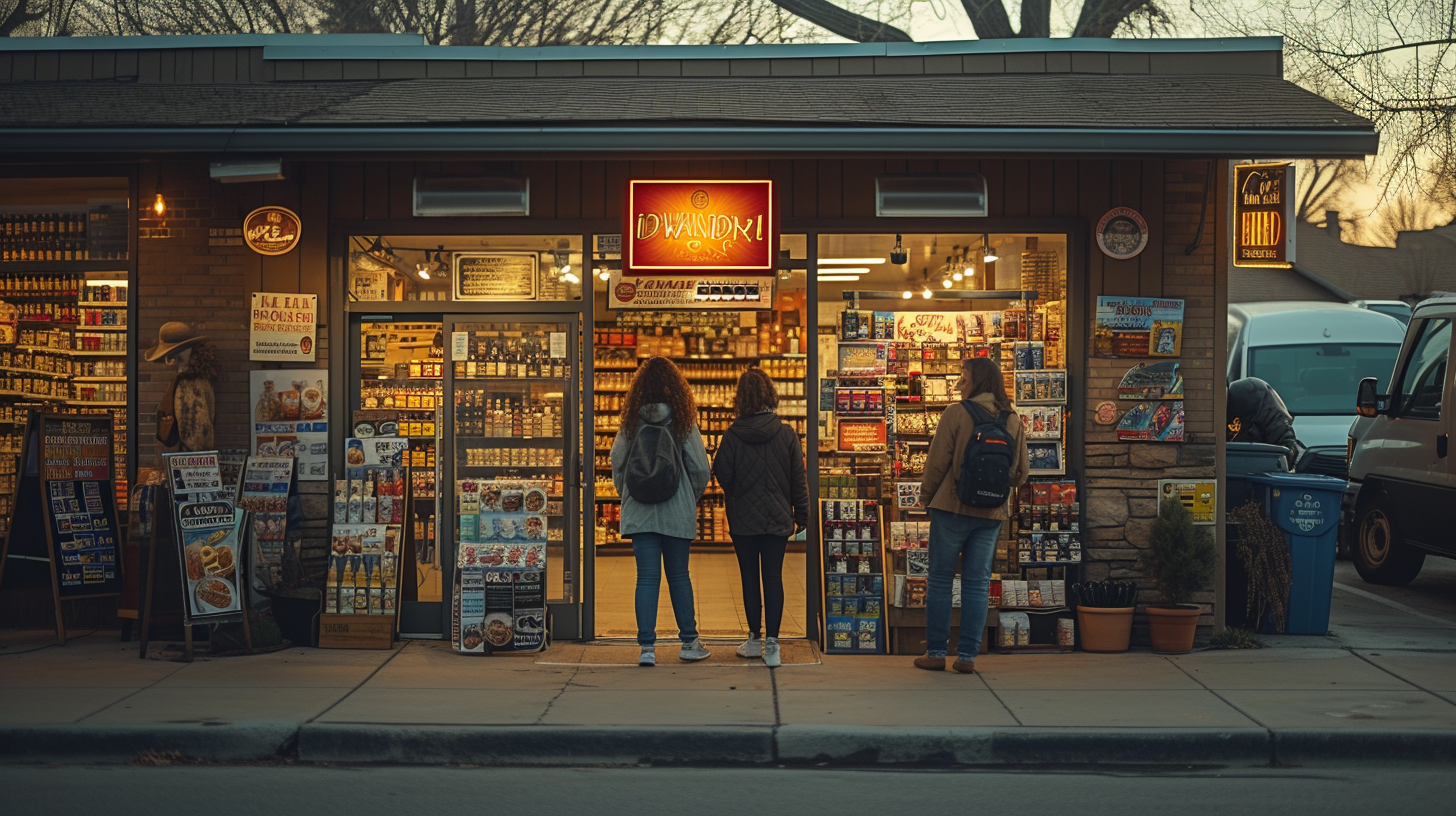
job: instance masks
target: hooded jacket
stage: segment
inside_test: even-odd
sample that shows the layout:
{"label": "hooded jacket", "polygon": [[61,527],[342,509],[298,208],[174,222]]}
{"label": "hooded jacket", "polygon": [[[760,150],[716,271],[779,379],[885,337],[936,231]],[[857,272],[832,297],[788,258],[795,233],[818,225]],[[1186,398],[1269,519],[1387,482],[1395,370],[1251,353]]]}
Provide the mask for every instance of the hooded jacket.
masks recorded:
{"label": "hooded jacket", "polygon": [[[614,483],[621,499],[620,535],[625,538],[641,533],[651,533],[691,540],[697,537],[697,501],[710,480],[710,465],[702,438],[697,427],[693,425],[682,443],[683,467],[677,493],[666,502],[645,504],[632,499],[625,483],[625,470],[631,443],[626,432],[617,433],[610,455]],[[671,411],[666,403],[654,403],[642,406],[638,416],[645,423],[661,424],[672,422]]]}
{"label": "hooded jacket", "polygon": [[[932,440],[921,484],[921,501],[929,507],[962,515],[1001,520],[1008,518],[1007,506],[991,508],[970,507],[959,502],[956,485],[965,451],[974,433],[975,423],[968,410],[959,402],[946,408]],[[1029,456],[1026,445],[1025,430],[1017,413],[1013,409],[1006,425],[1017,451],[1010,475],[1010,485],[1013,490],[1026,482],[1029,475]],[[989,394],[979,394],[971,400],[992,415],[997,413],[993,396]]]}
{"label": "hooded jacket", "polygon": [[1293,419],[1279,395],[1269,383],[1257,377],[1246,377],[1229,384],[1227,392],[1227,418],[1230,442],[1252,442],[1279,445],[1289,449],[1292,457],[1296,450],[1296,436],[1293,426]]}
{"label": "hooded jacket", "polygon": [[788,537],[808,524],[808,496],[804,453],[795,431],[770,410],[737,418],[725,433],[713,462],[712,470],[724,492],[728,525],[732,535],[771,535]]}

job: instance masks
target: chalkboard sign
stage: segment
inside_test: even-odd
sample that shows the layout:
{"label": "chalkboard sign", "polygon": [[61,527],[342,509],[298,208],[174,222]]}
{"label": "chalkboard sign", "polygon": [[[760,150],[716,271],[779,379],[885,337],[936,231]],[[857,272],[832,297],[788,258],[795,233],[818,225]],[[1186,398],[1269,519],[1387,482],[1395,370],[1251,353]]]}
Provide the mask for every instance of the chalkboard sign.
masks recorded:
{"label": "chalkboard sign", "polygon": [[44,414],[38,417],[39,446],[37,456],[47,535],[60,598],[77,598],[120,593],[121,581],[118,559],[120,548],[120,530],[115,502],[112,417]]}

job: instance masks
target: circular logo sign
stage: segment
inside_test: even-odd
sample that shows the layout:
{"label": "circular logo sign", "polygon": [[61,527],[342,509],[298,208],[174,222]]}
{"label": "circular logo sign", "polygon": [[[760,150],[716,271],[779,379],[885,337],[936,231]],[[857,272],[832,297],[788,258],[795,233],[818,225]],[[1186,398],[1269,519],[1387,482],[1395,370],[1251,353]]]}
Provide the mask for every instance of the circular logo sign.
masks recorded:
{"label": "circular logo sign", "polygon": [[285,254],[298,245],[301,234],[301,221],[295,213],[283,207],[271,206],[263,206],[253,211],[245,217],[243,227],[244,242],[257,253],[272,256]]}
{"label": "circular logo sign", "polygon": [[615,289],[615,293],[618,300],[624,303],[629,303],[635,298],[635,284],[628,282],[620,282]]}
{"label": "circular logo sign", "polygon": [[1117,259],[1129,259],[1141,253],[1147,245],[1149,237],[1149,229],[1146,221],[1138,212],[1130,208],[1118,207],[1107,212],[1098,223],[1096,229],[1096,239],[1101,250],[1110,257]]}
{"label": "circular logo sign", "polygon": [[1096,407],[1094,421],[1100,425],[1112,425],[1117,421],[1118,417],[1117,405],[1109,401],[1100,402]]}
{"label": "circular logo sign", "polygon": [[708,194],[705,190],[699,189],[692,193],[691,198],[691,202],[694,207],[698,209],[706,208],[709,203],[709,198]]}
{"label": "circular logo sign", "polygon": [[312,337],[305,336],[300,339],[300,350],[304,355],[311,353],[313,342]]}

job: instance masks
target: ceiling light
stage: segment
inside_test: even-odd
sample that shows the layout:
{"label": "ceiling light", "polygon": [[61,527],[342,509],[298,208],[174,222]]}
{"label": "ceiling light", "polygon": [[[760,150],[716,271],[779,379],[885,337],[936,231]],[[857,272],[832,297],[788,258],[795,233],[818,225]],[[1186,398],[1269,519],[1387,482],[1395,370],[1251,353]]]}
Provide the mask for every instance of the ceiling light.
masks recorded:
{"label": "ceiling light", "polygon": [[922,297],[926,299],[930,299],[933,295],[932,291],[928,286],[922,290]]}
{"label": "ceiling light", "polygon": [[989,236],[983,233],[983,244],[984,248],[983,261],[988,263],[998,261],[999,257],[989,243]]}
{"label": "ceiling light", "polygon": [[611,270],[604,267],[598,274],[598,278],[603,281],[610,281]]}
{"label": "ceiling light", "polygon": [[856,282],[861,280],[858,276],[850,275],[820,275],[815,279],[819,282],[833,282],[837,281],[846,282]]}
{"label": "ceiling light", "polygon": [[427,263],[416,264],[416,271],[421,280],[429,280],[431,277],[430,271],[432,264]]}
{"label": "ceiling light", "polygon": [[908,290],[902,291],[902,299],[910,299],[912,296],[912,292]]}
{"label": "ceiling light", "polygon": [[569,284],[578,284],[581,282],[579,276],[575,273],[571,271],[569,265],[561,271],[560,280]]}
{"label": "ceiling light", "polygon": [[945,288],[951,288],[953,284],[950,279],[942,279],[942,286]]}
{"label": "ceiling light", "polygon": [[964,274],[962,270],[958,269],[952,273],[952,279],[958,282],[964,279]]}
{"label": "ceiling light", "polygon": [[860,275],[869,273],[871,270],[867,267],[845,267],[843,268],[835,268],[821,270],[824,272],[837,275]]}
{"label": "ceiling light", "polygon": [[817,262],[822,265],[847,264],[867,264],[876,265],[886,263],[886,258],[882,257],[852,257],[848,258],[822,258]]}

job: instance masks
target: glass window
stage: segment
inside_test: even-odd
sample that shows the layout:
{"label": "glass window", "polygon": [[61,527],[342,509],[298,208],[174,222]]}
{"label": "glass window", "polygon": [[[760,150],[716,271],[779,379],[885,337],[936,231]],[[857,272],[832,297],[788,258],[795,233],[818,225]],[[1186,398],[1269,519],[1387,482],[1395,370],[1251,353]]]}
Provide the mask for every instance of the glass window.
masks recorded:
{"label": "glass window", "polygon": [[491,302],[574,301],[582,297],[583,262],[581,236],[515,236],[364,235],[351,237],[347,260],[348,282],[351,295],[358,301],[430,301]]}
{"label": "glass window", "polygon": [[[0,262],[123,261],[128,258],[129,216],[129,181],[124,178],[26,178],[0,180]],[[150,208],[142,217],[153,217]]]}
{"label": "glass window", "polygon": [[1275,389],[1293,415],[1323,415],[1338,416],[1354,414],[1354,399],[1360,379],[1377,376],[1381,390],[1387,386],[1399,349],[1399,344],[1324,343],[1250,348],[1247,376],[1262,378]]}
{"label": "glass window", "polygon": [[1400,389],[1399,412],[1401,416],[1414,418],[1439,419],[1446,381],[1446,374],[1451,338],[1451,321],[1444,317],[1425,320],[1420,329],[1421,335],[1410,356],[1401,379]]}

